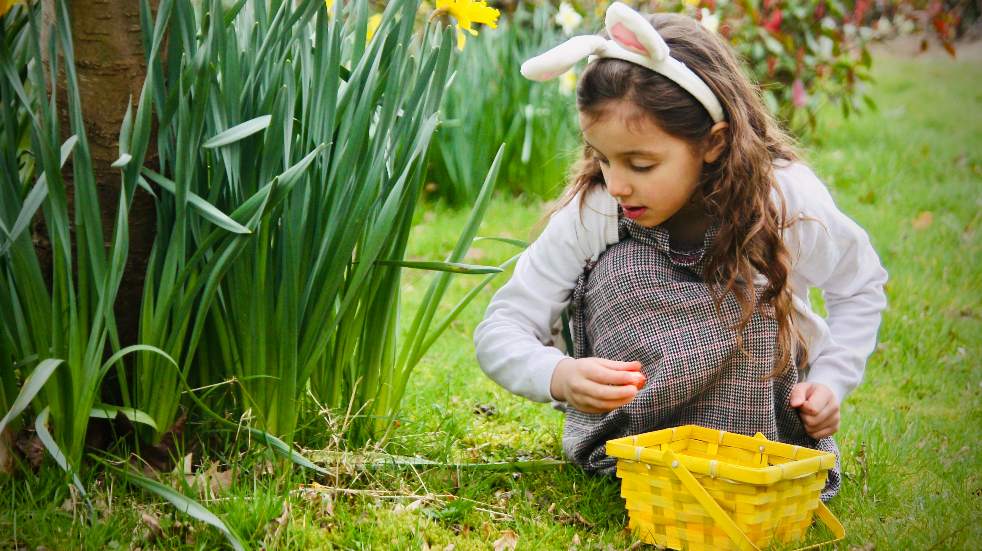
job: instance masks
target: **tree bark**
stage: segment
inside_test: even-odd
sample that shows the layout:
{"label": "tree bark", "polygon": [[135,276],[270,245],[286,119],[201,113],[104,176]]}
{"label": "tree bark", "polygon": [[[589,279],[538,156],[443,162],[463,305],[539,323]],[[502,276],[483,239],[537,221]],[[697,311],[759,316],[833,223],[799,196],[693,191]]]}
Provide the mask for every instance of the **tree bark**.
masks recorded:
{"label": "tree bark", "polygon": [[[68,6],[83,118],[90,148],[102,216],[102,228],[106,245],[111,244],[120,192],[120,171],[109,166],[118,158],[118,137],[121,124],[129,103],[133,103],[134,112],[146,75],[145,57],[141,37],[139,1],[131,0],[44,0],[43,9],[44,28],[48,30],[55,20],[55,1],[65,1]],[[155,233],[155,206],[151,196],[138,187],[129,212],[129,254],[115,305],[116,322],[123,347],[136,342],[144,276]],[[61,109],[61,125],[65,140],[71,134],[62,70],[57,87]],[[45,272],[50,273],[50,249],[43,228],[35,225],[35,234]],[[73,202],[71,160],[66,165],[65,174],[70,210]],[[152,163],[156,157],[155,139],[152,139],[146,160]],[[155,11],[159,0],[151,0],[150,4]]]}

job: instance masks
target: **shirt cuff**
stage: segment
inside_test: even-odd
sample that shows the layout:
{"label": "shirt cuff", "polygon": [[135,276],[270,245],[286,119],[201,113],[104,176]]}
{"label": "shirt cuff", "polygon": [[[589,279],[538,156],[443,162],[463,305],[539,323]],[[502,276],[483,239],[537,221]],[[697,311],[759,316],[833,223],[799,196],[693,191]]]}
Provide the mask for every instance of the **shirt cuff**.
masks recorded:
{"label": "shirt cuff", "polygon": [[837,366],[824,363],[816,363],[810,367],[805,380],[807,382],[821,384],[829,388],[836,398],[840,406],[854,387],[846,381],[841,380],[843,379]]}
{"label": "shirt cuff", "polygon": [[529,385],[531,392],[530,398],[535,401],[542,402],[556,402],[551,394],[551,380],[556,367],[560,361],[569,357],[557,348],[553,347],[546,347],[530,361],[530,367],[528,371]]}

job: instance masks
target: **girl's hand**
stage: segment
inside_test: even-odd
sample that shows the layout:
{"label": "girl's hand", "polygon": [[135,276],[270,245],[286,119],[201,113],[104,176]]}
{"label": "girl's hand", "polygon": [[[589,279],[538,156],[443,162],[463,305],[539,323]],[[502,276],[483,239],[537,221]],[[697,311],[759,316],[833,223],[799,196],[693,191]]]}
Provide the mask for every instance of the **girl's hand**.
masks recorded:
{"label": "girl's hand", "polygon": [[593,357],[580,359],[568,358],[561,360],[557,365],[552,376],[550,390],[554,399],[566,402],[577,410],[587,413],[601,413],[613,410],[631,401],[645,382],[640,362],[624,362]]}
{"label": "girl's hand", "polygon": [[835,434],[839,430],[840,416],[840,404],[830,389],[821,383],[806,383],[794,384],[790,396],[790,406],[799,409],[799,414],[805,426],[806,432],[813,438],[818,439]]}

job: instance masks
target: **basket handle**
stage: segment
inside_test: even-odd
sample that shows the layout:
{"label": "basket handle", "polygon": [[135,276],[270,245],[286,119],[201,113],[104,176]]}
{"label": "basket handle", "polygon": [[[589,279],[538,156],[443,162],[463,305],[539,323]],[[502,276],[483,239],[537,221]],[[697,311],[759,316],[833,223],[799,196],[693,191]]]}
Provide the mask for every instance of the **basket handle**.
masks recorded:
{"label": "basket handle", "polygon": [[[682,463],[669,448],[662,453],[672,471],[689,491],[737,546],[742,551],[759,551],[759,549],[720,506],[717,502]],[[843,525],[825,505],[820,501],[816,510],[817,517],[832,531],[834,538],[824,542],[800,548],[796,551],[819,548],[831,544],[844,538],[845,532]]]}

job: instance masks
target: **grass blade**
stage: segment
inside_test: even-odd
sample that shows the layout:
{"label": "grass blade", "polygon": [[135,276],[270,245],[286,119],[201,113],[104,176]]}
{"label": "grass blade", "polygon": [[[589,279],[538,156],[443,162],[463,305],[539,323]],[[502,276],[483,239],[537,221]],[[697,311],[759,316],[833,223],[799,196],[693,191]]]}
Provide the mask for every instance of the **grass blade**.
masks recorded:
{"label": "grass blade", "polygon": [[454,262],[430,261],[388,260],[377,260],[375,264],[398,266],[414,269],[447,272],[462,274],[493,274],[502,272],[501,268],[494,266],[476,265]]}
{"label": "grass blade", "polygon": [[[25,199],[21,209],[9,233],[8,241],[0,249],[0,255],[3,255],[12,243],[17,240],[20,234],[29,224],[38,208],[40,207],[47,195],[47,188],[46,177],[43,172],[38,178],[34,186]],[[61,147],[60,164],[63,167],[79,139],[74,135],[67,139]]]}
{"label": "grass blade", "polygon": [[[214,206],[206,200],[193,192],[188,192],[188,201],[203,217],[219,227],[238,234],[248,234],[252,232],[249,229],[237,222]],[[174,182],[159,174],[147,168],[143,168],[142,172],[148,177],[164,189],[172,194],[176,194],[176,187]]]}
{"label": "grass blade", "polygon": [[71,475],[75,487],[86,500],[90,511],[92,511],[92,506],[88,499],[87,494],[81,481],[50,433],[47,428],[47,422],[49,414],[49,408],[45,407],[38,415],[35,421],[35,428],[37,436],[57,464],[67,473]]}
{"label": "grass blade", "polygon": [[263,130],[269,126],[272,118],[270,115],[264,115],[239,124],[228,129],[214,136],[201,145],[205,148],[215,148],[224,146],[241,140]]}
{"label": "grass blade", "polygon": [[116,406],[105,404],[98,404],[90,411],[90,417],[95,418],[109,419],[110,420],[115,419],[118,414],[124,415],[130,422],[145,424],[157,431],[157,426],[153,419],[146,413],[138,409]]}
{"label": "grass blade", "polygon": [[244,551],[245,549],[240,536],[236,533],[217,516],[195,500],[188,497],[165,485],[130,471],[112,468],[131,482],[161,497],[169,502],[180,511],[196,519],[214,527],[223,533],[235,551]]}
{"label": "grass blade", "polygon": [[7,424],[21,413],[26,408],[41,389],[52,373],[64,361],[60,359],[46,359],[41,362],[31,373],[24,382],[20,392],[14,401],[11,408],[6,414],[0,422],[0,433],[2,433]]}
{"label": "grass blade", "polygon": [[504,243],[513,245],[520,248],[524,249],[528,247],[529,243],[525,241],[519,239],[509,238],[490,236],[484,237],[475,237],[472,243],[476,243],[480,241],[496,241]]}

